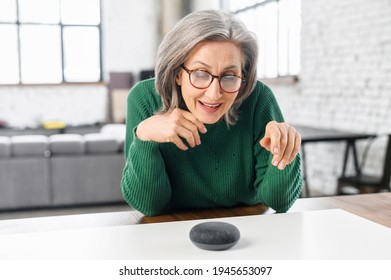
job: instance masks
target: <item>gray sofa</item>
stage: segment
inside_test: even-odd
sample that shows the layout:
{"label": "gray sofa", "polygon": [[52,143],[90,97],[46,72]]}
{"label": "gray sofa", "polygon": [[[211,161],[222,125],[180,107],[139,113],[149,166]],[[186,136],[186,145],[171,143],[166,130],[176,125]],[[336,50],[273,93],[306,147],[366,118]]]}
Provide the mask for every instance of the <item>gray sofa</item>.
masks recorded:
{"label": "gray sofa", "polygon": [[0,210],[9,209],[38,208],[115,203],[123,203],[120,184],[124,160],[123,152],[125,129],[123,125],[110,124],[102,127],[98,133],[88,133],[83,135],[70,133],[49,135],[28,135],[0,136]]}

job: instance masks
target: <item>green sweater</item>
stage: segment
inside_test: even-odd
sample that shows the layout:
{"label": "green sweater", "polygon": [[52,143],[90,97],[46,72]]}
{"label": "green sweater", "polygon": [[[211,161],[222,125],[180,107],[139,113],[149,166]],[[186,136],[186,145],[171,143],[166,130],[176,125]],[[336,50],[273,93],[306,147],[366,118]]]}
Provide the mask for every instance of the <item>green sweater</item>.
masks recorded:
{"label": "green sweater", "polygon": [[259,140],[264,136],[266,124],[272,120],[283,121],[283,117],[273,94],[266,85],[258,81],[256,87],[249,97],[241,105],[237,123],[230,127],[223,121],[207,126],[207,134],[200,134],[202,144],[186,151],[181,150],[171,143],[159,143],[148,141],[142,141],[135,136],[137,125],[143,120],[151,116],[161,108],[161,100],[154,87],[154,78],[139,83],[132,88],[128,96],[125,150],[126,163],[123,171],[122,184],[122,193],[128,204],[148,216],[157,215],[164,209],[223,207],[231,207],[241,205],[253,205],[259,203],[266,204],[277,212],[286,212],[301,193],[302,181],[299,156],[282,171],[271,164],[272,154],[259,145]]}

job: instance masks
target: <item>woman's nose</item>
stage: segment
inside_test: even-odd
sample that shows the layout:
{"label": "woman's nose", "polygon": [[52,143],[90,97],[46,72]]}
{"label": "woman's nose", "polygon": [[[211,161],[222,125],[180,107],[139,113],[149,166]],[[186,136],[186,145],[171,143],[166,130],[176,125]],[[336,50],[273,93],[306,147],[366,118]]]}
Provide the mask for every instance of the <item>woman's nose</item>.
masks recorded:
{"label": "woman's nose", "polygon": [[212,100],[218,100],[221,96],[221,90],[220,86],[219,81],[218,79],[214,79],[210,85],[207,89],[205,93],[205,97],[206,96]]}

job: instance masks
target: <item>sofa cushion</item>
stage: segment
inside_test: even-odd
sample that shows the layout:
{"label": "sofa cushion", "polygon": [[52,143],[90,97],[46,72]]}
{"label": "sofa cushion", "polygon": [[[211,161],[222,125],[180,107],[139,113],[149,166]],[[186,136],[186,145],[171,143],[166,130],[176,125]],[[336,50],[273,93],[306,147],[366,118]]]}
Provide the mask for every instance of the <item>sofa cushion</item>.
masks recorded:
{"label": "sofa cushion", "polygon": [[11,154],[11,142],[9,137],[5,136],[0,136],[0,158],[5,157],[9,157]]}
{"label": "sofa cushion", "polygon": [[121,140],[125,139],[126,131],[126,125],[124,124],[106,124],[101,127],[100,132],[101,133],[108,135],[113,136]]}
{"label": "sofa cushion", "polygon": [[100,132],[103,134],[109,135],[115,137],[117,140],[119,144],[120,150],[122,152],[124,151],[124,147],[126,132],[126,125],[124,124],[107,124],[102,126]]}
{"label": "sofa cushion", "polygon": [[85,152],[85,145],[83,136],[82,136],[78,134],[56,134],[49,137],[50,147],[51,153],[52,155],[65,154],[84,154]]}
{"label": "sofa cushion", "polygon": [[120,148],[120,144],[115,137],[108,135],[100,133],[91,133],[84,135],[84,137],[86,146],[86,150],[88,154],[97,153],[115,153],[119,152]]}
{"label": "sofa cushion", "polygon": [[42,156],[42,157],[50,155],[49,148],[49,144],[48,137],[44,135],[19,135],[11,137],[11,150],[13,156]]}

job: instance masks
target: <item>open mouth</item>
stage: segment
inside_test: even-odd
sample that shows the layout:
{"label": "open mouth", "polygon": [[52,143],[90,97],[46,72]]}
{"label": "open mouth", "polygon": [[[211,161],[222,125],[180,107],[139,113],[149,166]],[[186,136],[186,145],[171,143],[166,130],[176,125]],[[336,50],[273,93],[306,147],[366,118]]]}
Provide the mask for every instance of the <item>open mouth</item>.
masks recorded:
{"label": "open mouth", "polygon": [[213,112],[218,110],[218,108],[223,104],[221,103],[208,103],[200,101],[199,102],[203,108],[209,112]]}

